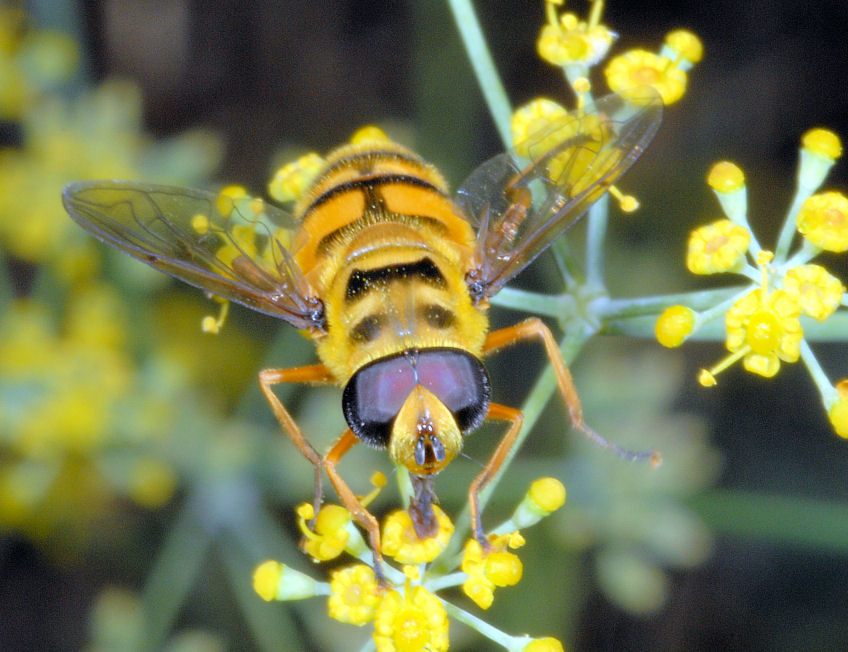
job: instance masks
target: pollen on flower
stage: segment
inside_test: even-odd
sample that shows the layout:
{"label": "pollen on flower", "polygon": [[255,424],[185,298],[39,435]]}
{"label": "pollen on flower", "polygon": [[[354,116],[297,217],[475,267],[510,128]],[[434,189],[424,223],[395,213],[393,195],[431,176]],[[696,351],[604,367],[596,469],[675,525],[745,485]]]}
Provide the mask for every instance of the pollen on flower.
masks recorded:
{"label": "pollen on flower", "polygon": [[749,371],[767,377],[775,376],[780,366],[780,361],[795,362],[799,357],[803,332],[799,322],[800,306],[797,296],[781,289],[769,292],[764,288],[758,288],[743,296],[731,307],[726,316],[727,339],[725,344],[730,352],[742,354],[744,367]]}
{"label": "pollen on flower", "polygon": [[848,250],[848,199],[843,194],[831,191],[813,195],[806,200],[800,209],[797,219],[798,230],[809,242],[823,250],[839,253]]}
{"label": "pollen on flower", "polygon": [[466,544],[460,569],[468,575],[463,585],[463,592],[481,608],[486,609],[492,604],[494,587],[511,586],[519,582],[523,573],[523,566],[518,556],[506,550],[510,538],[509,534],[491,539],[491,550],[485,551],[475,539],[470,539]]}
{"label": "pollen on flower", "polygon": [[528,138],[550,124],[566,116],[568,112],[563,106],[546,98],[537,98],[518,108],[512,116],[510,125],[512,141],[518,154],[524,156],[529,154],[527,147]]}
{"label": "pollen on flower", "polygon": [[379,587],[373,569],[363,564],[358,564],[334,571],[331,575],[330,589],[331,593],[328,602],[328,610],[330,617],[341,622],[356,625],[363,625],[373,620],[380,597]]}
{"label": "pollen on flower", "polygon": [[703,55],[703,45],[699,38],[693,33],[684,29],[678,29],[668,33],[665,38],[665,44],[672,50],[691,63],[696,63],[700,61]]}
{"label": "pollen on flower", "polygon": [[845,288],[839,280],[827,272],[826,268],[813,264],[807,264],[791,268],[786,272],[783,282],[783,289],[798,296],[801,312],[819,321],[823,321],[835,312],[841,303]]}
{"label": "pollen on flower", "polygon": [[393,590],[386,593],[377,608],[374,621],[374,641],[378,652],[411,652],[421,650],[440,652],[447,650],[449,645],[449,621],[444,607],[439,599],[420,585],[412,587],[407,583],[403,593]]}
{"label": "pollen on flower", "polygon": [[665,309],[658,319],[655,328],[655,335],[660,345],[670,348],[679,347],[693,331],[695,323],[695,313],[690,308],[680,305],[675,305]]}
{"label": "pollen on flower", "polygon": [[660,94],[665,105],[672,104],[681,98],[685,92],[687,81],[687,74],[679,68],[669,58],[641,49],[634,49],[610,60],[604,71],[608,85],[614,92],[620,92],[640,86],[651,86]]}
{"label": "pollen on flower", "polygon": [[696,274],[709,274],[730,271],[741,265],[744,261],[744,256],[750,244],[750,233],[746,228],[736,224],[728,219],[722,219],[697,229],[691,233],[688,245],[686,263],[689,270]]}
{"label": "pollen on flower", "polygon": [[707,178],[707,184],[717,192],[725,194],[740,191],[745,185],[745,177],[743,172],[738,166],[731,162],[727,161],[720,161],[711,168]]}
{"label": "pollen on flower", "polygon": [[593,11],[589,21],[580,21],[575,13],[567,12],[557,16],[556,6],[563,3],[556,1],[548,1],[546,5],[547,23],[542,29],[537,40],[537,52],[541,58],[555,65],[562,66],[577,63],[592,65],[603,59],[615,39],[615,34],[600,22],[600,12],[603,2],[593,2]]}
{"label": "pollen on flower", "polygon": [[348,527],[351,521],[350,513],[343,506],[332,504],[323,505],[315,518],[314,531],[309,529],[304,518],[299,514],[308,512],[301,506],[298,510],[299,517],[298,521],[299,527],[304,535],[301,546],[304,551],[317,561],[325,561],[336,558],[345,550],[350,534]]}
{"label": "pollen on flower", "polygon": [[813,128],[804,133],[801,140],[803,148],[832,161],[841,157],[842,151],[842,147],[840,139],[837,134],[827,129],[821,128]]}
{"label": "pollen on flower", "polygon": [[278,169],[268,186],[268,191],[271,197],[282,203],[297,201],[303,194],[323,167],[325,163],[324,159],[318,154],[313,151],[287,164]]}
{"label": "pollen on flower", "polygon": [[383,552],[403,564],[412,564],[427,563],[439,556],[446,547],[454,531],[454,527],[447,515],[437,506],[433,504],[433,510],[437,520],[438,528],[435,536],[419,540],[409,512],[405,510],[397,510],[389,514],[384,521],[382,539]]}

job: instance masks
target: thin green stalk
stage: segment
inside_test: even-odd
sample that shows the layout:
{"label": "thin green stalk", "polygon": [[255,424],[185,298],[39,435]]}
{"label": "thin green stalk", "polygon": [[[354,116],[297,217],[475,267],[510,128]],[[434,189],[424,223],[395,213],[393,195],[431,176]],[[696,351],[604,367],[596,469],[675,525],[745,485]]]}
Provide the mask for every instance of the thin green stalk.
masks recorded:
{"label": "thin green stalk", "polygon": [[495,65],[472,4],[471,0],[447,0],[468,55],[471,65],[480,85],[486,102],[502,141],[507,148],[511,147],[510,123],[512,112],[512,107]]}
{"label": "thin green stalk", "polygon": [[796,192],[792,205],[789,210],[785,221],[782,227],[775,250],[774,264],[780,264],[785,261],[788,255],[790,247],[797,229],[797,216],[803,203],[808,197],[810,193],[802,192],[800,187]]}
{"label": "thin green stalk", "polygon": [[509,287],[505,287],[494,296],[491,301],[492,305],[546,316],[559,318],[563,315],[574,313],[574,298],[567,294],[551,295],[526,291]]}
{"label": "thin green stalk", "polygon": [[586,286],[591,293],[601,291],[605,288],[604,273],[604,247],[608,223],[609,205],[609,194],[605,194],[589,209],[586,248]]}
{"label": "thin green stalk", "polygon": [[593,310],[602,320],[621,319],[632,317],[648,315],[656,317],[666,308],[673,305],[684,305],[698,311],[708,309],[720,302],[725,300],[739,292],[742,286],[694,291],[680,293],[631,298],[612,298],[602,297],[597,299],[593,305]]}
{"label": "thin green stalk", "polygon": [[464,610],[449,602],[443,602],[446,611],[449,616],[456,621],[462,622],[501,646],[506,647],[511,643],[512,637],[485,621]]}
{"label": "thin green stalk", "polygon": [[806,340],[801,340],[800,349],[801,358],[806,366],[821,395],[825,410],[829,410],[832,405],[839,397],[839,393],[830,381],[817,359]]}

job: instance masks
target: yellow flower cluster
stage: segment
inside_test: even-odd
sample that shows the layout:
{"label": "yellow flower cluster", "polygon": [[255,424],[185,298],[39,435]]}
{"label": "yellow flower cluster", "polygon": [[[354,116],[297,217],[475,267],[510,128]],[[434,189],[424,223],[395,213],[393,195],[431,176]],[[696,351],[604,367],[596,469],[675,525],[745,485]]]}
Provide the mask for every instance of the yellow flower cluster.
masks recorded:
{"label": "yellow flower cluster", "polygon": [[[164,396],[153,397],[138,386],[133,362],[125,340],[127,322],[121,299],[110,286],[93,285],[78,291],[71,299],[59,325],[47,305],[31,298],[13,300],[0,319],[0,432],[4,432],[2,463],[0,467],[0,526],[14,527],[41,538],[66,525],[66,520],[77,520],[77,530],[86,530],[82,524],[107,507],[112,481],[102,474],[100,457],[138,437],[152,437],[158,431],[167,431],[173,412]],[[121,489],[142,505],[156,507],[169,500],[176,486],[175,470],[157,458],[139,453],[121,479]],[[127,423],[122,420],[134,402],[142,395],[157,402],[159,409],[150,409],[148,423]]]}
{"label": "yellow flower cluster", "polygon": [[[739,273],[753,281],[753,287],[745,287],[734,297],[700,312],[684,306],[670,306],[658,319],[655,330],[658,341],[665,346],[678,346],[700,327],[722,314],[725,318],[727,357],[709,370],[702,370],[699,379],[706,386],[716,385],[716,374],[741,359],[746,370],[765,377],[775,376],[782,362],[794,362],[803,358],[819,387],[825,407],[837,432],[845,432],[843,400],[838,391],[824,376],[811,351],[803,346],[803,317],[824,323],[846,302],[844,284],[822,266],[807,262],[822,251],[841,253],[848,250],[848,198],[837,192],[814,193],[841,152],[841,140],[832,132],[821,128],[808,131],[802,139],[798,189],[796,198],[797,214],[787,217],[775,253],[761,249],[748,225],[745,176],[738,166],[724,160],[711,168],[708,179],[727,217],[692,231],[687,252],[687,267],[695,274]],[[789,248],[795,228],[806,239],[800,249],[790,257]]]}
{"label": "yellow flower cluster", "polygon": [[693,34],[685,30],[677,30],[668,34],[661,52],[657,54],[644,49],[634,49],[610,60],[604,71],[607,83],[613,91],[621,92],[642,86],[651,86],[661,95],[664,104],[669,105],[677,101],[685,94],[688,78],[688,70],[702,58],[702,46],[700,40]]}
{"label": "yellow flower cluster", "polygon": [[[447,650],[449,625],[447,604],[437,591],[462,584],[463,591],[480,607],[486,609],[492,604],[495,588],[515,585],[521,579],[523,568],[518,556],[506,549],[520,547],[525,541],[516,528],[531,526],[563,505],[566,491],[560,482],[552,478],[541,478],[533,483],[510,519],[497,529],[504,534],[491,534],[486,550],[474,539],[468,541],[460,563],[460,573],[432,565],[446,548],[454,531],[452,522],[438,506],[433,506],[439,529],[431,538],[419,539],[408,512],[400,509],[391,513],[383,521],[381,544],[383,552],[404,567],[402,575],[394,566],[382,565],[385,582],[381,587],[374,568],[361,562],[332,571],[328,584],[316,581],[276,561],[266,561],[256,567],[253,577],[254,590],[265,600],[295,600],[315,596],[328,596],[328,613],[334,620],[358,626],[374,622],[374,641],[378,650]],[[297,508],[299,526],[304,535],[302,548],[315,561],[331,560],[345,552],[364,561],[371,561],[371,554],[347,511],[339,505],[324,505],[315,516],[312,506],[305,503]],[[514,649],[558,650],[562,646],[554,639],[513,638],[504,635]],[[361,499],[365,505],[377,495],[375,491]],[[374,480],[377,490],[385,483],[382,475]],[[449,605],[453,614],[461,610],[456,605]]]}
{"label": "yellow flower cluster", "polygon": [[[202,133],[176,137],[166,145],[153,142],[141,132],[142,112],[139,90],[130,83],[111,81],[80,91],[72,100],[61,93],[76,73],[80,53],[74,41],[63,33],[33,28],[15,2],[0,5],[0,119],[15,123],[21,136],[15,147],[0,148],[0,249],[4,250],[2,275],[16,287],[0,296],[0,529],[14,528],[40,542],[58,544],[67,554],[74,545],[86,546],[97,532],[91,520],[111,516],[120,506],[118,495],[148,508],[160,507],[172,497],[178,482],[177,469],[164,453],[179,414],[174,402],[185,387],[178,371],[172,374],[159,350],[144,369],[139,367],[137,333],[148,315],[139,309],[130,320],[125,295],[99,276],[105,264],[95,241],[72,224],[61,204],[61,190],[68,181],[87,178],[140,178],[194,186],[216,166],[220,156],[218,140]],[[145,273],[123,268],[117,274],[131,285]],[[162,287],[144,280],[138,286]]]}
{"label": "yellow flower cluster", "polygon": [[516,555],[506,550],[507,546],[514,548],[524,544],[523,538],[516,532],[511,535],[503,535],[489,540],[490,549],[484,550],[478,541],[472,539],[467,542],[462,559],[461,569],[468,577],[462,584],[463,592],[481,608],[488,609],[492,604],[494,597],[494,588],[511,586],[519,582],[523,573],[522,563]]}

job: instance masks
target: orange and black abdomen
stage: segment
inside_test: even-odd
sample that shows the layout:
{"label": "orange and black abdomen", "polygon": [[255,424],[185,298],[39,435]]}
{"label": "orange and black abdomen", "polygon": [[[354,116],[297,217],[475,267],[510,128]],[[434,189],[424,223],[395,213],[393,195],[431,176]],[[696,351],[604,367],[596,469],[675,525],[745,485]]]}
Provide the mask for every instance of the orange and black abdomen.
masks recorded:
{"label": "orange and black abdomen", "polygon": [[345,146],[330,154],[325,167],[294,210],[300,223],[291,248],[298,265],[319,296],[325,300],[329,334],[317,343],[319,357],[342,383],[359,368],[375,360],[411,348],[456,347],[478,356],[488,326],[484,314],[472,306],[464,278],[469,268],[474,242],[473,229],[451,200],[444,178],[432,167],[410,151],[386,140]]}

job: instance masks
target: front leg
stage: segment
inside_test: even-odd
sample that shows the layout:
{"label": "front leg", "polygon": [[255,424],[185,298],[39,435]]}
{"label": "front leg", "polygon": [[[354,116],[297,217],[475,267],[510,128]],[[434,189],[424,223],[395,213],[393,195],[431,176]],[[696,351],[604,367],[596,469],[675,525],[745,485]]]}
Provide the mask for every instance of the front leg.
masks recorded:
{"label": "front leg", "polygon": [[313,503],[315,515],[319,511],[322,500],[322,458],[308,441],[294,419],[281,402],[272,389],[274,385],[286,382],[320,384],[327,384],[334,383],[335,379],[324,365],[319,364],[287,369],[266,369],[259,372],[259,382],[264,395],[270,405],[275,416],[286,433],[298,449],[313,465],[315,474],[314,483],[315,494]]}

